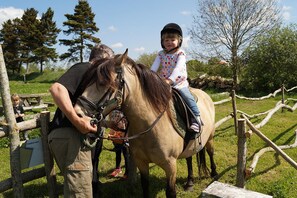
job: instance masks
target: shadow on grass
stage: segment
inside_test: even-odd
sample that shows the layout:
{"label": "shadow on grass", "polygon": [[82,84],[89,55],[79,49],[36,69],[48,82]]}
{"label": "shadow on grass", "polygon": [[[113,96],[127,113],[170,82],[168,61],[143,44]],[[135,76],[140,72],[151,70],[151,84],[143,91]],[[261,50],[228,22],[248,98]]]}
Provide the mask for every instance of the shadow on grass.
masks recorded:
{"label": "shadow on grass", "polygon": [[[48,197],[49,195],[46,182],[41,184],[24,184],[24,189],[23,187],[24,193],[24,197],[37,198],[44,197]],[[2,195],[5,198],[9,198],[14,197],[12,188],[10,190],[3,192]],[[57,185],[59,197],[63,197],[63,184],[58,183]]]}

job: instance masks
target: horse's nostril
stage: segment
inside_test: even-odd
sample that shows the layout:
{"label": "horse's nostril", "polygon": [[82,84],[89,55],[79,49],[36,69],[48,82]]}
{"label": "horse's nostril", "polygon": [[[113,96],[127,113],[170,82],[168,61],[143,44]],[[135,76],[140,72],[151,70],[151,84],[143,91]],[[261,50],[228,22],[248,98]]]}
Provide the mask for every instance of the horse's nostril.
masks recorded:
{"label": "horse's nostril", "polygon": [[83,115],[79,113],[77,114],[79,117],[83,117]]}

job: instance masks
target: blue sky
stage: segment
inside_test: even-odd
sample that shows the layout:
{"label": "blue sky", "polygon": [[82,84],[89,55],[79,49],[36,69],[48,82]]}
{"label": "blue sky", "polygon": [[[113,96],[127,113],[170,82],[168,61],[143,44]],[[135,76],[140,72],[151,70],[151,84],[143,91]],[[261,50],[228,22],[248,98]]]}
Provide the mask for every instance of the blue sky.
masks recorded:
{"label": "blue sky", "polygon": [[[94,0],[88,0],[93,12],[96,14],[95,21],[100,30],[96,35],[101,39],[102,43],[106,44],[111,47],[117,53],[122,53],[128,47],[130,57],[136,59],[143,53],[152,53],[160,50],[160,31],[165,24],[172,22],[178,23],[182,27],[184,34],[184,41],[183,46],[186,50],[191,47],[191,41],[188,35],[188,29],[192,26],[193,20],[193,15],[197,14],[197,0],[152,0],[148,1],[138,0],[110,0],[106,1]],[[24,10],[32,7],[39,11],[39,17],[43,13],[50,7],[54,10],[54,20],[56,21],[58,28],[63,29],[62,23],[66,20],[65,14],[73,14],[77,0],[1,0],[0,5],[0,25],[8,19],[22,16]],[[297,23],[297,0],[278,0],[282,10],[282,14],[286,23]],[[67,49],[57,45],[57,49],[58,53],[66,52]],[[58,39],[67,38],[61,31]]]}

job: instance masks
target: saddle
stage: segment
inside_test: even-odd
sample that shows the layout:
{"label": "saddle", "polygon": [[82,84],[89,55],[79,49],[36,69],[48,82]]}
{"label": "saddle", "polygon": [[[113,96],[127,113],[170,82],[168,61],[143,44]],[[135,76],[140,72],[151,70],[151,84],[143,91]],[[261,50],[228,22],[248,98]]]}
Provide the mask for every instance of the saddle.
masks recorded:
{"label": "saddle", "polygon": [[[193,139],[195,139],[202,133],[198,134],[194,132],[190,129],[191,121],[191,119],[195,118],[195,116],[182,97],[177,89],[173,88],[172,89],[172,93],[173,103],[170,109],[171,109],[172,121],[175,128],[181,137],[184,138],[185,142],[187,142]],[[193,95],[196,101],[198,101],[198,98],[194,95]]]}

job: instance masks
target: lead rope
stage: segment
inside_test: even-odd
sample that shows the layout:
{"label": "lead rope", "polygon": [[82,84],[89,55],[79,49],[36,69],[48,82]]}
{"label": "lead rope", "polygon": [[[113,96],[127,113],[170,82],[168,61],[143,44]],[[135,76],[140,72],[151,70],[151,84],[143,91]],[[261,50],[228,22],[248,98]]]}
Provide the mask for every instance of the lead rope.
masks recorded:
{"label": "lead rope", "polygon": [[165,108],[164,111],[161,112],[156,119],[150,126],[149,128],[144,131],[140,132],[135,135],[129,137],[125,137],[111,138],[107,138],[103,136],[99,136],[99,138],[113,140],[127,140],[125,141],[131,140],[137,138],[142,135],[152,130],[152,129],[157,123],[163,115],[167,108]]}

